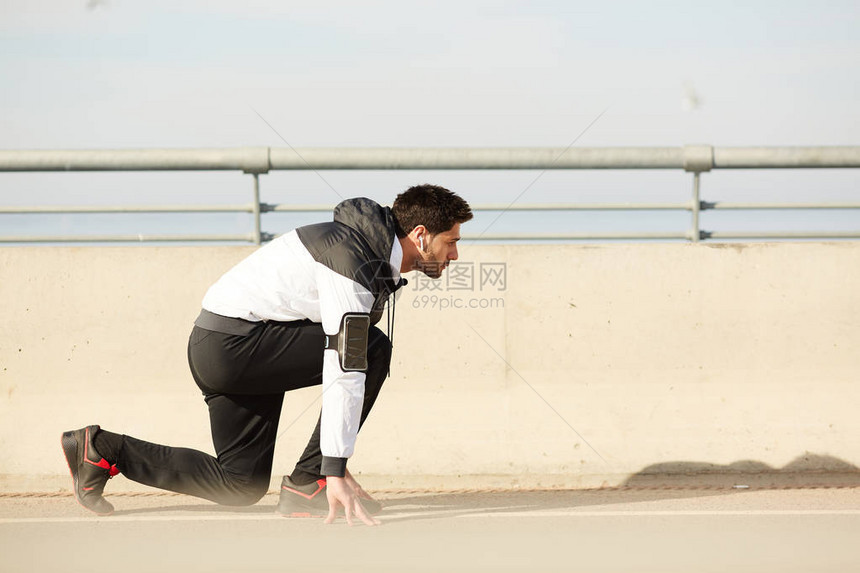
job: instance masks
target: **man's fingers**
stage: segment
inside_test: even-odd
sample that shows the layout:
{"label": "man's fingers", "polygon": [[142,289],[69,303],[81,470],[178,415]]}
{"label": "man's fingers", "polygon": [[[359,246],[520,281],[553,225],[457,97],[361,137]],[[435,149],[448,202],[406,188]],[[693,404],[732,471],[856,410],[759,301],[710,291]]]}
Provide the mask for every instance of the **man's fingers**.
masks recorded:
{"label": "man's fingers", "polygon": [[356,510],[356,514],[366,525],[370,526],[379,525],[380,523],[379,521],[371,517],[366,511],[363,506],[358,499],[355,500]]}
{"label": "man's fingers", "polygon": [[325,524],[329,524],[333,523],[336,519],[337,511],[337,506],[338,502],[336,501],[330,500],[329,505],[329,511],[328,515],[324,521]]}
{"label": "man's fingers", "polygon": [[349,526],[353,526],[352,517],[352,503],[346,503],[348,504],[344,504],[346,520]]}

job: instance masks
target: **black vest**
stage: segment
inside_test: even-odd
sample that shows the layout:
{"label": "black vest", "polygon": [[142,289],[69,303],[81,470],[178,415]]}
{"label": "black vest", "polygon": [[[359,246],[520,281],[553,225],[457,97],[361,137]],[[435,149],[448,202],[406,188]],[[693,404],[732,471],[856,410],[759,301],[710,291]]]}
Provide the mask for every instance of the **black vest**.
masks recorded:
{"label": "black vest", "polygon": [[390,262],[393,243],[396,238],[396,228],[390,208],[381,206],[368,198],[356,198],[343,201],[334,209],[334,221],[300,227],[295,230],[299,238],[315,260],[341,275],[367,288],[375,296],[370,318],[372,325],[380,321],[386,300],[406,281],[394,279]]}

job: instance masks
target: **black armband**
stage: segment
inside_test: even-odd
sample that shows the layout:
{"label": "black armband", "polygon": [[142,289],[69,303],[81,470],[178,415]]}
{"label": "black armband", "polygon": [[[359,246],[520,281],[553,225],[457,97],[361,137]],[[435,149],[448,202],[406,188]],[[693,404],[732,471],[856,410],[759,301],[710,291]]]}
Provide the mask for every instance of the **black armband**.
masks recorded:
{"label": "black armband", "polygon": [[326,335],[326,341],[325,349],[334,349],[338,354],[340,367],[345,372],[355,371],[366,372],[368,367],[367,358],[367,351],[370,322],[370,316],[366,313],[348,313],[343,315],[339,331],[336,335]]}

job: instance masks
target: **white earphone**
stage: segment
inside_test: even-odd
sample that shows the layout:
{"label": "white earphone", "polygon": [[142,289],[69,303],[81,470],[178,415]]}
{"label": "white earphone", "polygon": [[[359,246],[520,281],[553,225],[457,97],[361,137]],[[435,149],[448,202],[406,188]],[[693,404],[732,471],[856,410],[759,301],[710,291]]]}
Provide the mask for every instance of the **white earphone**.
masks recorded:
{"label": "white earphone", "polygon": [[424,245],[423,236],[420,236],[419,239],[420,244],[420,248],[423,252],[424,248]]}

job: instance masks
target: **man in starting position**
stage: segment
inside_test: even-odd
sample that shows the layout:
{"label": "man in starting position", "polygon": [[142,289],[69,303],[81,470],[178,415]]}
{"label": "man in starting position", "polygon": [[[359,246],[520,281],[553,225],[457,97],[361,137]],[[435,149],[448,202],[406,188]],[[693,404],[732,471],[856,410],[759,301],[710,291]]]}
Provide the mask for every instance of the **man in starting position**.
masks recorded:
{"label": "man in starting position", "polygon": [[96,425],[62,433],[62,446],[73,477],[75,497],[84,507],[100,515],[112,514],[113,506],[102,496],[107,479],[119,473],[136,482],[229,505],[252,505],[268,491],[279,418],[285,391],[322,384],[322,412],[316,427],[293,472],[283,478],[277,511],[286,516],[326,516],[326,523],[333,522],[341,505],[350,524],[353,513],[369,525],[379,523],[370,516],[382,507],[365,492],[346,468],[358,431],[372,408],[390,367],[391,340],[375,326],[389,297],[406,282],[400,274],[415,269],[437,279],[451,260],[457,260],[460,225],[473,217],[468,203],[449,190],[433,185],[420,185],[399,194],[390,209],[365,198],[345,200],[334,209],[334,221],[300,227],[263,246],[222,276],[207,292],[189,339],[188,358],[191,372],[208,405],[212,436],[217,458],[196,450],[160,445],[103,430]]}

